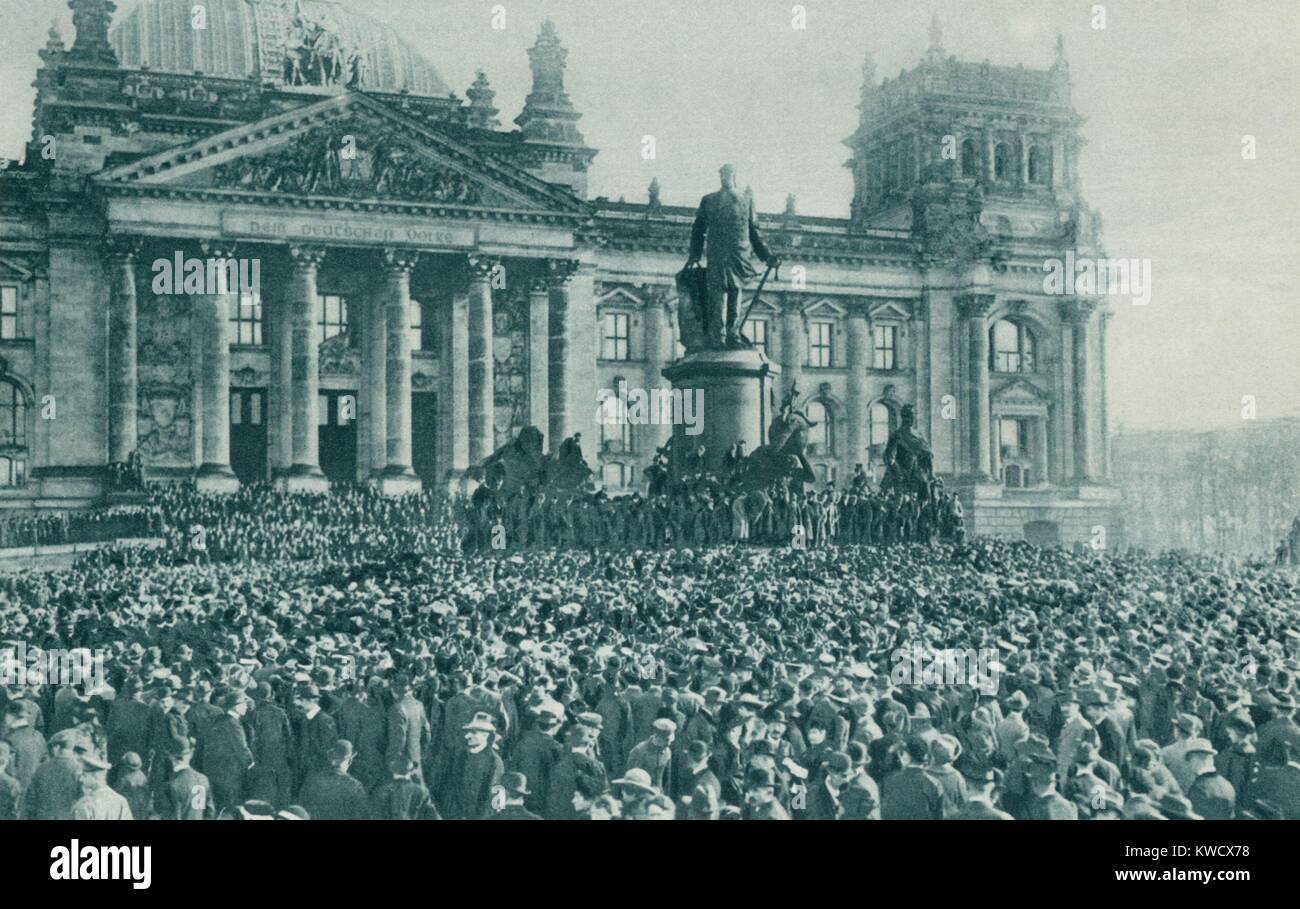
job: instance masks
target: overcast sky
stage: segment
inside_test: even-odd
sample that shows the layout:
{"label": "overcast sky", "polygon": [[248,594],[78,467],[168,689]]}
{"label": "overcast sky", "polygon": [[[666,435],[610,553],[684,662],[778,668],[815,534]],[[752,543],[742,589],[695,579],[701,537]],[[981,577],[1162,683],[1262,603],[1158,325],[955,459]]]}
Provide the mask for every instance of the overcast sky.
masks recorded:
{"label": "overcast sky", "polygon": [[[479,67],[487,71],[506,125],[519,111],[529,87],[528,49],[544,16],[551,15],[569,52],[567,85],[589,145],[600,150],[591,173],[591,194],[643,201],[647,184],[657,175],[668,203],[693,204],[715,185],[717,165],[733,159],[765,210],[780,210],[787,193],[796,194],[800,213],[845,217],[852,192],[842,140],[855,129],[863,56],[870,51],[883,78],[915,64],[926,48],[929,18],[940,15],[946,51],[964,59],[1047,67],[1058,32],[1065,36],[1077,110],[1084,116],[1083,184],[1087,200],[1102,212],[1109,255],[1152,260],[1152,302],[1140,308],[1118,299],[1108,356],[1112,427],[1163,428],[1224,426],[1239,421],[1243,395],[1255,395],[1260,419],[1300,413],[1300,105],[1300,3],[1290,0],[1115,0],[1101,4],[1063,0],[806,0],[806,29],[792,28],[792,2],[772,0],[501,0],[507,28],[492,28],[494,3],[487,0],[354,0],[347,4],[391,24],[420,49],[461,97]],[[0,0],[0,155],[18,157],[30,130],[32,80],[51,21],[72,41],[66,0]],[[642,159],[642,137],[655,136],[657,159]],[[1258,158],[1243,161],[1242,140],[1254,136]],[[1105,7],[1105,28],[1093,28],[1098,5]],[[119,15],[140,0],[118,0]]]}

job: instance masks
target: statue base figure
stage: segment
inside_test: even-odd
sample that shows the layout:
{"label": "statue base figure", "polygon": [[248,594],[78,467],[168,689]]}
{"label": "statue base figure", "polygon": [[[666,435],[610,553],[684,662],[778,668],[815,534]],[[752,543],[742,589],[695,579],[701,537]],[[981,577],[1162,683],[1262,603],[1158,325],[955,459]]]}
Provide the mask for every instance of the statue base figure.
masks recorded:
{"label": "statue base figure", "polygon": [[[725,458],[736,442],[744,441],[747,452],[767,443],[767,429],[772,416],[772,392],[781,370],[756,349],[732,349],[728,350],[702,350],[691,353],[664,369],[663,374],[682,395],[683,411],[674,415],[671,473],[673,480],[681,479],[690,460],[693,467],[721,476],[726,472]],[[704,447],[704,463],[695,466],[693,459],[700,446]]]}

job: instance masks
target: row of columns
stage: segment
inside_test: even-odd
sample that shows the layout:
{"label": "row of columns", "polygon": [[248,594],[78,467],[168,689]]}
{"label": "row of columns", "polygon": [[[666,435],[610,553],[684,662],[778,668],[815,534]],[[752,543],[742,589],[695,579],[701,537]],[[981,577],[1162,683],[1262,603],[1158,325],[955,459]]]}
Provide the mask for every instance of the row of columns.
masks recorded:
{"label": "row of columns", "polygon": [[[1105,474],[1098,460],[1098,433],[1093,385],[1100,373],[1093,359],[1093,316],[1098,302],[1090,298],[1074,298],[1061,304],[1060,313],[1069,335],[1070,381],[1074,462],[1072,475],[1076,481],[1084,483],[1099,480]],[[968,453],[968,471],[981,479],[994,480],[998,472],[998,458],[990,425],[991,418],[988,315],[995,302],[995,295],[975,293],[956,298],[957,311],[967,334]],[[1044,419],[1036,444],[1040,461],[1046,470],[1046,423]]]}
{"label": "row of columns", "polygon": [[[324,491],[328,486],[319,464],[319,356],[316,338],[318,272],[327,252],[323,246],[293,245],[288,248],[289,270],[279,305],[267,309],[271,330],[269,419],[277,428],[270,451],[274,476],[291,490]],[[388,249],[382,251],[381,275],[370,298],[356,308],[366,316],[362,401],[370,429],[372,462],[383,465],[376,478],[386,491],[401,492],[420,488],[412,463],[410,275],[421,254],[416,250]],[[440,399],[446,444],[441,461],[459,475],[494,451],[494,324],[492,277],[499,262],[474,255],[464,258],[464,285],[453,292],[443,337]],[[571,361],[570,284],[579,266],[575,260],[548,260],[544,274],[531,283],[529,297],[529,421],[546,431],[553,447],[576,430],[579,408],[570,404],[574,372]],[[194,296],[193,331],[197,334],[200,452],[199,485],[217,491],[238,487],[230,465],[230,323],[237,296],[220,282],[213,293]],[[109,461],[125,462],[137,446],[138,398],[136,261],[139,239],[116,236],[105,244],[104,257],[109,287],[108,414]],[[200,248],[205,259],[235,259],[233,243],[204,241]],[[215,269],[221,282],[226,270]]]}

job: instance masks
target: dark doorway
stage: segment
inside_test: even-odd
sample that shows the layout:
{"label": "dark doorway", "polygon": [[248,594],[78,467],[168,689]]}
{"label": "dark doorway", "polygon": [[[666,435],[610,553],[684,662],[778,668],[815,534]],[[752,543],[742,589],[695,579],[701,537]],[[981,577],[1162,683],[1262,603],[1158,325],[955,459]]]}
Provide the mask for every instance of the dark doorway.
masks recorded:
{"label": "dark doorway", "polygon": [[267,394],[265,388],[232,388],[230,394],[230,454],[231,468],[243,485],[266,480],[268,459],[268,440],[266,420],[266,406]]}
{"label": "dark doorway", "polygon": [[1049,521],[1035,521],[1024,524],[1024,538],[1027,542],[1041,546],[1052,546],[1059,545],[1060,540],[1059,527],[1057,523]]}
{"label": "dark doorway", "polygon": [[319,424],[319,460],[322,471],[331,482],[355,482],[357,466],[357,400],[355,391],[331,391],[320,391],[318,420]]}
{"label": "dark doorway", "polygon": [[412,396],[412,467],[428,489],[437,484],[437,430],[438,426],[436,400],[436,394],[429,392],[415,392]]}

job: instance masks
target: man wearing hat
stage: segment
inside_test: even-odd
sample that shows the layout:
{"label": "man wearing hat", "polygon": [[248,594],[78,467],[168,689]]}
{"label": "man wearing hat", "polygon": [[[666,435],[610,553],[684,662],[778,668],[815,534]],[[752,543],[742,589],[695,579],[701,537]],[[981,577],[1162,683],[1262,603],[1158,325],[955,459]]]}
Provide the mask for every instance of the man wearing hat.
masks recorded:
{"label": "man wearing hat", "polygon": [[1270,692],[1270,701],[1273,705],[1273,717],[1258,727],[1256,749],[1262,754],[1267,752],[1275,741],[1282,740],[1286,741],[1294,754],[1300,754],[1300,728],[1293,719],[1296,708],[1295,697],[1288,691]]}
{"label": "man wearing hat", "polygon": [[148,778],[143,771],[143,761],[136,752],[126,752],[110,773],[108,782],[110,786],[127,800],[135,819],[150,819],[153,812],[152,806],[153,796]]}
{"label": "man wearing hat", "polygon": [[82,795],[72,806],[71,814],[73,820],[134,820],[128,801],[107,785],[106,774],[112,765],[88,749],[77,751],[83,770],[81,779]]}
{"label": "man wearing hat", "polygon": [[1222,718],[1221,727],[1227,740],[1227,748],[1219,752],[1215,760],[1216,768],[1232,786],[1237,796],[1237,808],[1245,808],[1244,797],[1249,786],[1253,782],[1258,763],[1256,750],[1253,743],[1255,726],[1246,710],[1241,709],[1228,714]]}
{"label": "man wearing hat", "polygon": [[50,757],[38,767],[24,793],[23,800],[23,817],[29,820],[71,820],[73,804],[82,796],[80,781],[83,770],[81,762],[75,752],[75,746],[80,743],[80,734],[70,729],[56,733],[50,740]]}
{"label": "man wearing hat", "polygon": [[789,820],[790,816],[776,798],[775,775],[769,768],[750,768],[745,780],[745,803],[742,816],[743,820]]}
{"label": "man wearing hat", "polygon": [[106,726],[108,741],[108,760],[117,765],[125,752],[133,752],[139,755],[147,753],[151,708],[142,698],[142,686],[136,675],[128,675],[123,681],[109,711]]}
{"label": "man wearing hat", "polygon": [[274,702],[272,686],[267,682],[261,682],[253,691],[253,706],[246,716],[250,747],[255,761],[251,775],[256,781],[250,780],[250,793],[280,806],[287,804],[291,799],[293,779],[290,763],[293,750],[291,726],[287,712]]}
{"label": "man wearing hat", "polygon": [[942,812],[944,819],[955,816],[967,799],[965,781],[961,773],[952,766],[954,761],[961,755],[962,747],[957,737],[945,734],[941,734],[929,742],[928,766],[925,770],[939,786],[942,794]]}
{"label": "man wearing hat", "polygon": [[564,748],[555,738],[561,724],[563,707],[556,702],[545,702],[535,711],[535,719],[522,734],[512,750],[506,765],[510,771],[520,774],[530,782],[530,791],[524,794],[524,804],[530,812],[543,813],[548,799],[551,776],[555,766],[564,755]]}
{"label": "man wearing hat", "polygon": [[628,768],[640,768],[646,771],[656,789],[662,790],[668,777],[673,754],[671,747],[675,737],[677,725],[673,720],[661,717],[653,720],[653,731],[650,737],[633,748],[628,759]]}
{"label": "man wearing hat", "polygon": [[503,775],[498,791],[502,806],[491,815],[492,819],[505,820],[542,820],[541,817],[528,810],[525,806],[525,798],[530,794],[526,778],[522,773],[508,772]]}
{"label": "man wearing hat", "polygon": [[660,794],[660,790],[653,783],[651,775],[641,767],[631,767],[623,776],[610,782],[610,787],[621,802],[620,816],[624,819],[633,820],[643,820],[646,815],[645,808],[650,799]]}
{"label": "man wearing hat", "polygon": [[1028,793],[1026,798],[1024,819],[1035,820],[1078,820],[1077,807],[1057,791],[1056,769],[1059,765],[1058,757],[1041,742],[1031,737],[1022,751],[1028,762]]}
{"label": "man wearing hat", "polygon": [[722,785],[710,766],[712,750],[708,742],[698,739],[689,744],[686,751],[689,775],[683,787],[683,794],[680,800],[682,807],[679,816],[693,820],[711,820],[717,818],[722,799]]}
{"label": "man wearing hat", "polygon": [[295,771],[297,789],[301,789],[307,778],[315,773],[332,771],[333,765],[330,756],[339,738],[334,718],[321,707],[321,692],[315,684],[308,682],[299,684],[294,693],[294,705],[300,711],[302,718]]}
{"label": "man wearing hat", "polygon": [[377,820],[437,820],[441,818],[419,771],[408,758],[399,758],[391,767],[390,778],[380,784],[371,795],[371,816]]}
{"label": "man wearing hat", "polygon": [[1207,739],[1196,738],[1189,741],[1185,751],[1185,759],[1191,771],[1196,775],[1186,794],[1195,812],[1205,818],[1213,820],[1230,820],[1235,814],[1236,794],[1230,782],[1215,769],[1214,759],[1217,751]]}
{"label": "man wearing hat", "polygon": [[399,673],[390,680],[390,687],[395,701],[387,710],[387,760],[391,766],[402,758],[409,759],[417,768],[421,768],[423,756],[430,744],[431,728],[423,707],[412,690],[410,677],[404,673]]}
{"label": "man wearing hat", "polygon": [[12,750],[12,773],[24,789],[28,787],[34,774],[47,755],[47,743],[43,734],[32,726],[29,713],[25,708],[23,701],[11,700],[6,706],[3,718],[4,730],[3,740],[7,742]]}
{"label": "man wearing hat", "polygon": [[606,771],[596,755],[596,746],[603,721],[599,714],[583,711],[575,716],[566,737],[567,749],[555,765],[550,779],[544,817],[549,820],[568,820],[577,817],[573,802],[579,779],[590,779],[592,787],[602,792],[608,789]]}
{"label": "man wearing hat", "polygon": [[847,753],[836,751],[829,755],[823,765],[822,779],[810,782],[807,803],[806,820],[837,820],[843,817],[842,793],[853,771],[852,761]]}
{"label": "man wearing hat", "polygon": [[925,768],[929,753],[928,740],[919,735],[911,735],[905,741],[902,749],[898,755],[902,768],[887,776],[881,787],[881,817],[886,820],[942,820],[944,792],[940,784]]}
{"label": "man wearing hat", "polygon": [[246,695],[237,689],[228,689],[219,695],[217,706],[224,712],[206,724],[198,733],[194,760],[195,766],[210,779],[218,811],[241,804],[244,800],[243,788],[245,775],[254,762],[253,753],[249,747],[242,720],[248,704]]}
{"label": "man wearing hat", "polygon": [[967,792],[967,800],[954,817],[958,820],[1014,820],[1012,815],[995,806],[996,793],[1002,779],[1002,773],[995,768],[987,768]]}
{"label": "man wearing hat", "polygon": [[175,755],[161,758],[169,763],[171,768],[170,776],[163,788],[156,791],[155,803],[159,817],[165,820],[203,820],[215,817],[216,811],[210,782],[205,775],[192,768],[193,751],[187,741]]}
{"label": "man wearing hat", "polygon": [[496,725],[488,712],[479,712],[467,723],[462,726],[464,744],[456,751],[443,769],[442,775],[435,787],[435,798],[445,818],[456,820],[480,820],[489,816],[493,788],[499,784],[504,771],[502,760],[493,746],[496,735]]}
{"label": "man wearing hat", "polygon": [[1261,752],[1261,767],[1253,784],[1248,787],[1247,801],[1252,808],[1261,803],[1269,807],[1275,817],[1288,820],[1300,820],[1300,762],[1288,743],[1283,739],[1266,753]]}
{"label": "man wearing hat", "polygon": [[1200,737],[1201,723],[1198,717],[1188,713],[1181,713],[1174,718],[1175,741],[1161,749],[1162,760],[1175,779],[1181,792],[1187,792],[1195,777],[1186,760],[1187,742]]}
{"label": "man wearing hat", "polygon": [[348,773],[354,754],[351,743],[343,739],[338,739],[328,753],[331,768],[327,771],[318,771],[309,776],[299,794],[298,800],[313,820],[367,820],[371,818],[369,801],[362,784]]}

